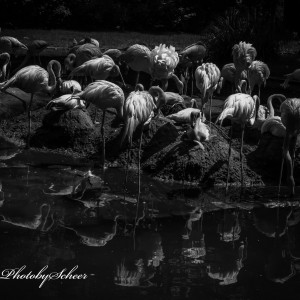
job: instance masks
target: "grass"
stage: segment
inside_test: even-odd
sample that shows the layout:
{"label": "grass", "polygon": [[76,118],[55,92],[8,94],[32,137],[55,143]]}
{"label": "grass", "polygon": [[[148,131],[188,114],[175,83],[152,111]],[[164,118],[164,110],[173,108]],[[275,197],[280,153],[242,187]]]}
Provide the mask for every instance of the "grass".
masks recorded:
{"label": "grass", "polygon": [[196,42],[200,39],[200,35],[181,33],[157,34],[152,34],[136,32],[89,32],[65,30],[50,30],[28,29],[20,29],[16,30],[6,29],[2,29],[2,35],[12,36],[18,39],[25,44],[32,40],[39,39],[46,40],[52,47],[70,47],[74,38],[79,40],[86,36],[89,36],[98,40],[100,44],[100,48],[103,49],[116,48],[121,49],[136,43],[142,43],[147,45],[148,47],[153,48],[161,43],[169,44],[173,46],[177,49],[181,49],[191,44]]}

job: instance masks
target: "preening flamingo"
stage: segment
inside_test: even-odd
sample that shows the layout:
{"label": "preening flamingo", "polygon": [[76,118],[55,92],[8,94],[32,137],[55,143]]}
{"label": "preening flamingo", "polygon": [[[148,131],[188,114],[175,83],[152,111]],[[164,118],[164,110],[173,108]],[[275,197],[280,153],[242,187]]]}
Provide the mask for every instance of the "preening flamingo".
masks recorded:
{"label": "preening flamingo", "polygon": [[83,100],[78,101],[78,97],[71,94],[65,94],[61,96],[52,100],[46,105],[46,109],[54,111],[65,111],[77,108],[85,108],[85,104]]}
{"label": "preening flamingo", "polygon": [[137,76],[135,85],[139,84],[139,74],[140,72],[144,72],[148,74],[150,74],[150,56],[151,52],[149,48],[143,45],[138,44],[134,44],[128,48],[119,56],[119,60],[126,63],[133,71],[137,72]]}
{"label": "preening flamingo", "polygon": [[102,110],[103,114],[101,128],[102,139],[103,143],[102,142],[103,148],[102,147],[103,157],[103,170],[105,166],[105,142],[104,125],[106,109],[109,108],[115,108],[117,112],[118,117],[123,120],[123,108],[125,99],[123,91],[119,86],[111,82],[103,80],[99,80],[90,84],[81,92],[76,94],[78,101],[81,99],[89,103],[91,103]]}
{"label": "preening flamingo", "polygon": [[[235,85],[236,69],[234,63],[230,63],[226,64],[222,67],[221,72],[218,89],[217,90],[217,91],[219,94],[224,85],[226,81],[231,83],[232,87],[232,92],[233,94],[235,89]],[[240,76],[241,80],[246,80],[247,78],[247,74],[245,70],[243,70]],[[237,91],[235,92],[239,92],[241,91]]]}
{"label": "preening flamingo", "polygon": [[241,75],[244,70],[248,70],[251,64],[255,59],[257,55],[257,51],[256,50],[252,45],[252,44],[244,42],[239,42],[239,44],[235,44],[232,49],[232,51],[233,61],[236,69],[235,78],[235,87],[237,90],[240,85]]}
{"label": "preening flamingo", "polygon": [[122,53],[121,50],[117,49],[110,49],[106,50],[103,54],[103,55],[107,55],[112,58],[115,63],[119,65],[120,63],[120,57]]}
{"label": "preening flamingo", "polygon": [[200,92],[201,96],[201,108],[204,113],[204,106],[208,101],[210,98],[209,119],[210,123],[211,121],[211,117],[212,97],[214,92],[217,88],[220,77],[220,71],[218,67],[214,64],[212,63],[204,63],[196,69],[195,73],[195,77],[196,85]]}
{"label": "preening flamingo", "polygon": [[[281,119],[283,124],[286,128],[286,133],[284,141],[281,166],[279,184],[279,188],[278,195],[280,192],[283,166],[284,158],[287,164],[287,181],[290,191],[292,197],[295,193],[295,183],[294,179],[293,174],[297,137],[300,131],[300,98],[292,98],[286,100],[282,103],[280,107],[281,115]],[[290,144],[291,146],[291,153],[290,150]]]}
{"label": "preening flamingo", "polygon": [[60,73],[61,66],[59,62],[55,60],[51,60],[48,64],[47,71],[41,67],[32,65],[25,67],[20,70],[11,78],[3,85],[1,86],[0,91],[4,92],[11,87],[16,87],[31,95],[30,101],[27,107],[28,121],[28,128],[27,147],[29,147],[29,144],[31,132],[31,107],[34,94],[38,92],[42,92],[47,93],[51,95],[55,92],[56,86],[56,76],[53,70],[53,66],[57,66],[56,74]]}
{"label": "preening flamingo", "polygon": [[270,75],[270,71],[268,65],[263,62],[255,60],[251,64],[248,70],[248,75],[249,89],[250,95],[252,94],[253,90],[256,85],[258,86],[258,96],[260,99],[260,89],[261,85],[265,86],[266,85],[266,81],[269,77]]}
{"label": "preening flamingo", "polygon": [[[246,123],[250,123],[250,126],[254,124],[256,117],[256,109],[259,105],[260,99],[256,96],[251,97],[250,95],[242,93],[238,93],[229,96],[225,101],[223,110],[221,114],[217,117],[216,123],[220,122],[220,126],[226,117],[227,118],[231,119],[232,124],[231,126],[232,127],[233,123],[237,123],[241,125],[242,129],[241,142],[240,152],[241,172],[241,187],[243,188],[244,183],[243,174],[243,147],[244,129]],[[231,128],[231,132],[229,148],[228,155],[228,167],[227,171],[226,194],[228,190],[228,186],[230,165],[231,146],[232,140],[232,128]]]}
{"label": "preening flamingo", "polygon": [[286,78],[283,84],[281,84],[281,88],[282,86],[285,90],[286,89],[289,87],[289,84],[288,84],[290,80],[293,80],[300,81],[300,69],[297,69],[295,70],[291,73],[284,75]]}
{"label": "preening flamingo", "polygon": [[7,65],[9,64],[10,60],[10,55],[6,52],[0,54],[0,82],[2,82],[6,80],[7,70]]}
{"label": "preening flamingo", "polygon": [[277,99],[275,98],[280,99],[281,103],[286,100],[285,96],[281,94],[274,94],[270,96],[269,97],[267,101],[267,105],[269,109],[269,114],[268,118],[264,121],[261,127],[261,134],[267,133],[268,132],[272,134],[274,136],[284,138],[286,134],[286,129],[282,122],[281,117],[279,116],[275,116],[274,110],[272,102],[274,98]]}
{"label": "preening flamingo", "polygon": [[199,145],[200,149],[204,150],[204,146],[201,142],[210,140],[209,139],[209,130],[208,126],[204,123],[202,121],[202,117],[200,112],[192,111],[190,116],[191,120],[191,127],[187,132],[187,136],[189,140],[193,141]]}
{"label": "preening flamingo", "polygon": [[18,68],[17,68],[11,73],[13,74],[15,73],[22,68],[27,64],[31,57],[33,58],[33,62],[35,65],[36,61],[36,56],[38,59],[39,65],[42,66],[40,58],[40,53],[48,47],[48,43],[46,41],[42,40],[35,40],[33,41],[27,45],[28,50],[24,59]]}
{"label": "preening flamingo", "polygon": [[162,87],[163,91],[166,91],[168,85],[168,81],[171,77],[175,82],[180,95],[183,93],[183,83],[179,79],[174,73],[174,71],[179,61],[179,57],[173,46],[168,47],[167,48],[165,44],[161,44],[155,47],[151,52],[150,59],[150,69],[152,80],[160,80],[162,83]]}
{"label": "preening flamingo", "polygon": [[[143,86],[139,84],[136,87],[135,91],[131,92],[127,98],[124,105],[124,110],[125,124],[121,140],[121,146],[126,138],[127,139],[131,149],[133,134],[137,127],[141,125],[141,132],[139,145],[138,164],[138,204],[139,206],[140,186],[140,156],[142,140],[144,126],[150,123],[151,120],[154,115],[154,111],[159,109],[165,102],[165,95],[163,91],[160,87],[156,86],[151,87],[148,92],[143,90]],[[138,214],[138,206],[137,207],[137,212]],[[127,175],[126,180],[127,182]],[[136,218],[137,221],[137,214]],[[129,154],[128,157],[129,160]]]}
{"label": "preening flamingo", "polygon": [[203,58],[205,57],[206,53],[206,46],[200,41],[195,43],[188,46],[181,51],[179,53],[179,64],[184,68],[185,68],[184,74],[185,80],[185,95],[187,92],[187,88],[189,76],[189,72],[191,68],[192,70],[192,84],[191,95],[193,95],[193,90],[194,72],[194,68],[203,63]]}

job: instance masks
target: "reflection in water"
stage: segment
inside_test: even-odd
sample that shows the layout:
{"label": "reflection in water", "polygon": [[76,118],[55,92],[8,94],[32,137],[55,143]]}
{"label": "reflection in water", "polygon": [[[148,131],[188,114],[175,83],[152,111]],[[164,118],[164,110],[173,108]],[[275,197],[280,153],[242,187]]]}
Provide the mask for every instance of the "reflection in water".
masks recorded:
{"label": "reflection in water", "polygon": [[106,245],[107,243],[113,239],[117,232],[117,224],[118,226],[117,220],[120,216],[118,214],[114,219],[112,223],[113,224],[102,224],[102,226],[85,226],[69,227],[64,225],[60,225],[63,227],[70,230],[74,231],[80,238],[81,243],[91,247],[102,247]]}
{"label": "reflection in water", "polygon": [[148,287],[153,285],[152,279],[154,278],[156,270],[159,270],[160,265],[164,258],[164,256],[161,237],[159,233],[151,231],[145,231],[137,234],[137,247],[136,251],[132,253],[131,257],[124,259],[117,267],[116,274],[114,280],[114,284],[129,287]]}
{"label": "reflection in water", "polygon": [[221,248],[215,249],[213,256],[209,258],[214,260],[214,263],[208,264],[207,268],[208,276],[213,279],[220,280],[219,285],[229,285],[237,282],[237,277],[240,271],[243,267],[243,260],[247,258],[245,256],[246,250],[244,244],[241,244],[237,250],[233,249],[227,245]]}
{"label": "reflection in water", "polygon": [[38,213],[34,215],[14,216],[4,215],[2,212],[0,216],[3,218],[2,222],[11,224],[15,226],[36,230],[45,231],[45,232],[50,230],[54,223],[53,216],[51,213],[51,219],[50,226],[49,224],[46,228],[46,225],[51,209],[50,205],[45,203],[40,206],[39,211]]}
{"label": "reflection in water", "polygon": [[238,215],[239,215],[237,211],[234,211],[224,210],[224,216],[220,223],[218,225],[218,232],[220,235],[220,240],[226,242],[232,242],[240,239],[241,227],[239,222]]}
{"label": "reflection in water", "polygon": [[186,230],[186,234],[182,235],[183,241],[182,254],[184,257],[194,259],[194,263],[202,262],[197,259],[205,256],[206,252],[205,244],[204,235],[202,231],[203,211],[200,207],[196,207],[190,214],[190,216],[185,225]]}
{"label": "reflection in water", "polygon": [[[168,299],[172,297],[195,299],[268,299],[270,294],[283,300],[287,289],[295,295],[300,294],[299,276],[300,264],[300,208],[295,205],[291,208],[285,202],[282,207],[264,208],[264,202],[238,202],[239,206],[215,199],[218,191],[213,190],[199,192],[195,188],[185,193],[185,186],[157,183],[142,174],[142,204],[139,211],[137,226],[134,231],[136,200],[136,179],[128,182],[128,201],[123,202],[123,170],[107,168],[109,180],[103,184],[100,177],[92,176],[87,172],[65,167],[41,168],[19,166],[0,168],[0,266],[17,267],[28,264],[28,269],[39,270],[47,264],[54,272],[65,268],[70,269],[78,264],[81,271],[92,275],[86,280],[49,282],[42,291],[53,292],[47,299],[57,299],[63,290],[65,298],[80,299],[105,293],[109,299],[139,299],[143,296],[154,299]],[[26,289],[31,293],[40,289],[31,289],[29,281],[7,281],[11,285],[7,289],[9,295],[13,284],[21,298]],[[45,295],[35,294],[33,299],[43,299]],[[132,290],[124,287],[141,287]],[[173,189],[181,192],[172,193]]]}

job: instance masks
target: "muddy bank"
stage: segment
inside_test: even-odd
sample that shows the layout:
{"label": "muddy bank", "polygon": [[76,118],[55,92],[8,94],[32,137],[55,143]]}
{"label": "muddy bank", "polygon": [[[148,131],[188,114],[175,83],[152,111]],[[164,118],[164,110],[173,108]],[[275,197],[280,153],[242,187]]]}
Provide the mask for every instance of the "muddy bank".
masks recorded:
{"label": "muddy bank", "polygon": [[[227,159],[229,143],[228,137],[230,128],[230,122],[225,123],[226,127],[211,126],[213,138],[209,141],[204,143],[204,151],[196,143],[185,141],[184,136],[190,125],[179,125],[161,115],[153,119],[143,136],[141,162],[143,171],[156,178],[173,181],[188,182],[199,184],[225,184],[227,173]],[[95,109],[92,105],[87,109],[55,113],[47,110],[43,107],[49,100],[45,99],[40,103],[36,101],[32,115],[32,129],[31,146],[32,150],[44,153],[47,163],[42,161],[34,163],[34,154],[30,163],[36,165],[51,164],[51,160],[47,154],[57,154],[71,158],[69,161],[82,159],[94,167],[100,167],[102,162],[102,147],[101,124],[93,124]],[[282,140],[271,136],[260,137],[260,133],[255,129],[247,128],[245,133],[244,158],[244,180],[247,185],[258,184],[277,185],[280,164]],[[106,147],[106,166],[125,167],[128,161],[131,168],[137,168],[140,130],[134,134],[133,145],[128,158],[127,145],[120,146],[123,124],[117,121],[115,112],[111,110],[106,115],[105,125]],[[0,135],[1,135],[1,149],[22,149],[25,145],[28,122],[26,113],[21,114],[1,121]],[[239,157],[240,137],[240,128],[236,126],[233,130],[233,136],[230,177],[230,182],[234,184],[240,184],[240,161]],[[297,159],[295,167],[296,185],[299,180],[299,151],[297,151]],[[98,111],[96,120],[100,123],[102,119],[102,112]],[[218,108],[213,113],[213,120],[218,114]],[[53,164],[61,164],[52,156]]]}

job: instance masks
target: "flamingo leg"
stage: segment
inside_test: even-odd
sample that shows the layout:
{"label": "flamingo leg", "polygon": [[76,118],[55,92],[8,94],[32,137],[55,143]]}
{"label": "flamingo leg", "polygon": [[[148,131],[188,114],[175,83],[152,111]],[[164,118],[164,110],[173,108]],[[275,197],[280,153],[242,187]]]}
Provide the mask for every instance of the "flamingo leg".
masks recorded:
{"label": "flamingo leg", "polygon": [[104,108],[103,112],[101,128],[102,142],[102,166],[104,172],[105,164],[105,134],[104,130],[105,116],[106,111]]}
{"label": "flamingo leg", "polygon": [[30,144],[31,128],[31,109],[33,97],[33,94],[31,94],[31,96],[29,104],[27,108],[28,122],[28,132],[27,141],[26,148],[30,148]]}
{"label": "flamingo leg", "polygon": [[191,83],[191,97],[192,97],[194,93],[193,94],[193,89],[194,75],[194,69],[192,65]]}
{"label": "flamingo leg", "polygon": [[141,190],[141,169],[140,165],[141,155],[141,148],[143,135],[144,123],[141,128],[141,132],[139,144],[138,157],[138,191],[137,204],[136,213],[135,222],[135,226],[136,226],[138,214],[139,205]]}
{"label": "flamingo leg", "polygon": [[243,174],[244,176],[243,167],[243,146],[244,132],[245,126],[243,123],[242,128],[241,144],[240,151],[240,156],[241,172],[241,192],[243,191],[244,183],[244,179]]}
{"label": "flamingo leg", "polygon": [[232,129],[232,125],[230,129],[231,131],[230,136],[230,140],[228,154],[228,165],[227,172],[226,187],[225,195],[227,195],[228,191],[229,174],[230,168],[230,162],[231,150],[232,138],[232,134],[233,130]]}
{"label": "flamingo leg", "polygon": [[135,87],[139,82],[139,78],[140,72],[137,72],[136,82],[135,83]]}

